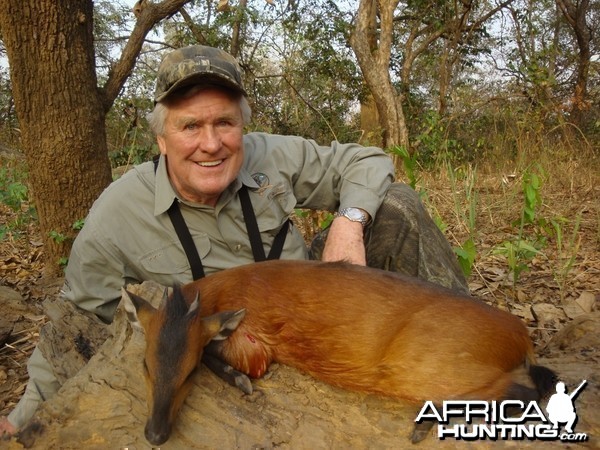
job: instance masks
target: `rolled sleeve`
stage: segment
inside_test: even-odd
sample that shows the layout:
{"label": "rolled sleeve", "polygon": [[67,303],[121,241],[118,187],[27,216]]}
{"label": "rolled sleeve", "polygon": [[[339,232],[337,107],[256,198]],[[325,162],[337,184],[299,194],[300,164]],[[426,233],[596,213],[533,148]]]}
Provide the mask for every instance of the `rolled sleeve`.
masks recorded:
{"label": "rolled sleeve", "polygon": [[362,147],[355,144],[344,144],[332,143],[332,147],[341,146],[335,151],[342,154],[340,164],[342,168],[339,195],[339,208],[354,207],[359,207],[366,210],[373,219],[382,202],[386,192],[394,179],[394,167],[391,158],[380,149],[375,147]]}

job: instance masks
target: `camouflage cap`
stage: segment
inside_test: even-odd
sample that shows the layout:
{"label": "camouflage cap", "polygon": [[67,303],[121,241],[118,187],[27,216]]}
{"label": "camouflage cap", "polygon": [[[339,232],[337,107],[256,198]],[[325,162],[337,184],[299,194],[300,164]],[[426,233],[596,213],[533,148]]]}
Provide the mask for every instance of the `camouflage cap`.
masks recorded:
{"label": "camouflage cap", "polygon": [[198,84],[217,84],[246,95],[242,81],[240,66],[234,57],[222,50],[211,47],[199,45],[194,45],[175,50],[165,56],[159,68],[158,73],[154,98],[155,102],[159,102],[175,91],[183,87]]}

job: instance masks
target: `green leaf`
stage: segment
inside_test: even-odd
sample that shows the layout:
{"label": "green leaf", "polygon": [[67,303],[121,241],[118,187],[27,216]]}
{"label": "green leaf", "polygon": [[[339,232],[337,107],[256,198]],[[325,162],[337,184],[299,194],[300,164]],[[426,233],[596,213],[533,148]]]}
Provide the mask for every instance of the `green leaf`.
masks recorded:
{"label": "green leaf", "polygon": [[458,258],[459,263],[463,272],[465,276],[469,276],[471,274],[473,265],[477,254],[475,243],[472,239],[466,240],[461,247],[453,247],[453,249]]}

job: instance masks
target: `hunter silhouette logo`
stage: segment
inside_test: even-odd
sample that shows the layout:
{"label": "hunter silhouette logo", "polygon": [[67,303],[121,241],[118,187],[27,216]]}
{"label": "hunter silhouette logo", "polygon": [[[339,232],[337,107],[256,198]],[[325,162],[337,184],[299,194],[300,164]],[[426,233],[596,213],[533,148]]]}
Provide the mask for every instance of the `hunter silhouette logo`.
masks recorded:
{"label": "hunter silhouette logo", "polygon": [[[575,433],[574,429],[577,419],[574,401],[588,381],[584,379],[574,391],[567,395],[565,382],[556,383],[556,393],[551,396],[546,407],[546,415],[536,401],[524,402],[520,400],[490,401],[492,402],[473,400],[469,401],[453,400],[445,401],[440,405],[430,401],[426,401],[414,422],[433,421],[437,422],[438,439],[475,440],[556,440],[574,442],[588,441],[587,433]],[[560,424],[564,424],[564,431],[560,431]]]}
{"label": "hunter silhouette logo", "polygon": [[573,427],[577,419],[577,417],[573,403],[574,399],[587,382],[587,380],[583,380],[581,384],[570,394],[566,394],[566,388],[565,383],[559,381],[556,385],[556,393],[551,396],[546,409],[549,419],[553,424],[553,429],[558,429],[560,423],[566,423],[565,430],[568,434],[573,434]]}

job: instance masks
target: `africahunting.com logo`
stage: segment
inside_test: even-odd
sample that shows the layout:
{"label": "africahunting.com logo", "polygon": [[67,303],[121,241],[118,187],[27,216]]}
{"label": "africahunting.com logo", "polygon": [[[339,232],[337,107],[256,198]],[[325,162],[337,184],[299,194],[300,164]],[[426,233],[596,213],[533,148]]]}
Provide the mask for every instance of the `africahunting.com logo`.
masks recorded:
{"label": "africahunting.com logo", "polygon": [[[567,395],[565,383],[559,381],[556,385],[556,392],[550,398],[544,412],[535,400],[528,403],[519,400],[493,401],[444,401],[441,406],[427,400],[414,422],[434,421],[438,423],[437,433],[439,439],[474,440],[558,440],[572,442],[588,441],[587,433],[576,433],[574,429],[577,419],[574,400],[588,381],[583,380],[577,388]],[[461,423],[451,424],[452,419],[463,419]]]}

